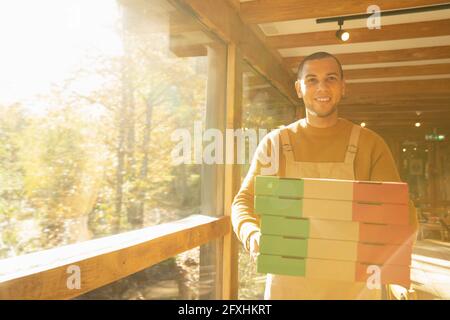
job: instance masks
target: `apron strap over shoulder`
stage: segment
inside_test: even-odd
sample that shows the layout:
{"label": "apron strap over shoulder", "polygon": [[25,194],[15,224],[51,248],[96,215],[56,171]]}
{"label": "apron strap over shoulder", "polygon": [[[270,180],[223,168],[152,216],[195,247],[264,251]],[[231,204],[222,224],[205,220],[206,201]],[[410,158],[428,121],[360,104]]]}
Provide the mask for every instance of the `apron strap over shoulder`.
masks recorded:
{"label": "apron strap over shoulder", "polygon": [[290,142],[288,131],[285,127],[284,127],[280,129],[280,134],[281,142],[283,153],[287,161],[294,161],[294,155],[292,150],[292,146]]}
{"label": "apron strap over shoulder", "polygon": [[353,163],[358,149],[358,144],[361,128],[361,127],[357,125],[353,125],[346,153],[345,158],[345,163]]}

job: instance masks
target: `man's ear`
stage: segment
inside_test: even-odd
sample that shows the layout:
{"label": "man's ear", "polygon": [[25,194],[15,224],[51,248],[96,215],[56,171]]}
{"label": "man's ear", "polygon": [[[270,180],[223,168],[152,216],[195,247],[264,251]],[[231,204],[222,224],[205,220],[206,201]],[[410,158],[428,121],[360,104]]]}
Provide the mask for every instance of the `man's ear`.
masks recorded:
{"label": "man's ear", "polygon": [[301,100],[302,96],[301,88],[300,84],[300,80],[297,80],[295,83],[295,87],[297,94],[297,95]]}

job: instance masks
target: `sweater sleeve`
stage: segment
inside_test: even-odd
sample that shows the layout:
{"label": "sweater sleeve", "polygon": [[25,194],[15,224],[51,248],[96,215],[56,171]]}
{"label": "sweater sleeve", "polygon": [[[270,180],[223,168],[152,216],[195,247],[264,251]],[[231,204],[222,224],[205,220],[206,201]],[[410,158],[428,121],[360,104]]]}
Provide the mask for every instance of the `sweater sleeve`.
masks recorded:
{"label": "sweater sleeve", "polygon": [[[400,182],[401,180],[394,160],[391,152],[388,146],[384,140],[377,135],[375,144],[372,155],[371,174],[371,181],[381,181]],[[417,214],[416,209],[412,200],[409,200],[409,206],[410,224],[416,232],[419,227]]]}
{"label": "sweater sleeve", "polygon": [[[273,154],[272,149],[272,145],[276,148],[276,143],[273,143],[273,138],[277,135],[276,131],[272,131],[262,139],[257,148],[252,160],[251,165],[238,193],[235,197],[232,206],[232,210],[231,217],[233,229],[239,240],[243,243],[246,250],[249,250],[247,243],[248,238],[254,233],[260,231],[260,217],[254,213],[254,180],[256,176],[261,175],[262,170],[273,165],[266,160]],[[275,161],[279,161],[278,156]]]}

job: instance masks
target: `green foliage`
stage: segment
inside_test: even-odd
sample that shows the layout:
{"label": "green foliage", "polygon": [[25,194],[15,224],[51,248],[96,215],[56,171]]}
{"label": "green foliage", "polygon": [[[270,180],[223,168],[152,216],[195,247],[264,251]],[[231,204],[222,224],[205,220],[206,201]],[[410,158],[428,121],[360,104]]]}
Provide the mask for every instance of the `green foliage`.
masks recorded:
{"label": "green foliage", "polygon": [[[20,254],[120,232],[176,219],[198,212],[200,205],[200,165],[172,166],[170,155],[175,143],[169,137],[175,129],[185,127],[192,130],[193,122],[204,120],[205,96],[207,75],[199,69],[206,70],[207,57],[178,58],[168,51],[168,39],[160,34],[133,33],[124,35],[128,47],[122,57],[92,56],[90,63],[70,76],[66,83],[56,86],[49,95],[37,97],[32,103],[41,106],[39,113],[19,104],[0,107],[0,227],[2,231],[0,241],[0,258]],[[99,76],[103,79],[103,85],[88,92],[78,90],[84,82]],[[26,236],[23,225],[32,221],[37,222],[37,230]],[[76,222],[87,216],[87,226],[76,227]]]}
{"label": "green foliage", "polygon": [[264,297],[266,274],[260,274],[256,272],[256,262],[252,261],[248,252],[241,246],[239,252],[239,299],[247,300],[262,300]]}

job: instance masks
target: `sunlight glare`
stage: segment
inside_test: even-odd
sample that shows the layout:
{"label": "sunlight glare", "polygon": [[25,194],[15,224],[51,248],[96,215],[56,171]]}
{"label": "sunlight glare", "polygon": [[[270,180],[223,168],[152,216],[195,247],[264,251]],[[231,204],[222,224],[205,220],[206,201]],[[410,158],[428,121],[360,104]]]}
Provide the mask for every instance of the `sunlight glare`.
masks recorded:
{"label": "sunlight glare", "polygon": [[[69,77],[71,72],[81,67],[89,68],[86,54],[116,56],[122,54],[122,48],[119,31],[119,9],[115,0],[42,0],[38,1],[20,0],[0,1],[0,39],[2,39],[2,49],[0,53],[0,104],[7,104],[26,101],[36,95],[47,93],[53,84],[61,82]],[[96,86],[91,82],[89,86]]]}

